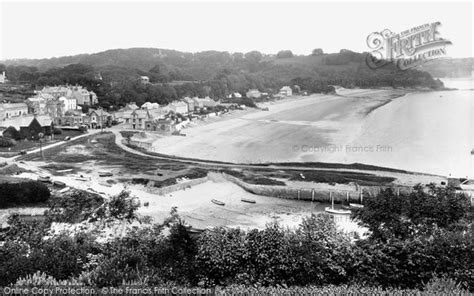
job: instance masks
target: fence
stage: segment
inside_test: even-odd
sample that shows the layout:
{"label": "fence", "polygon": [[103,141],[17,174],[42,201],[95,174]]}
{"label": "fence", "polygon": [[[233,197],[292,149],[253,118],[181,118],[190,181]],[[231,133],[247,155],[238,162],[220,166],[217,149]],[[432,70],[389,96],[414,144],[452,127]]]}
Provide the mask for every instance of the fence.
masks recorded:
{"label": "fence", "polygon": [[[332,190],[326,190],[307,188],[298,188],[286,186],[266,185],[249,184],[233,176],[223,173],[221,174],[225,179],[238,185],[247,191],[254,194],[289,199],[293,199],[310,201],[331,202],[331,198],[333,198],[335,202],[362,202],[364,196],[375,196],[382,190],[389,187],[377,186],[363,186],[365,187],[358,186],[359,190],[340,190],[336,189]],[[392,187],[397,194],[410,192],[412,188],[406,187]]]}

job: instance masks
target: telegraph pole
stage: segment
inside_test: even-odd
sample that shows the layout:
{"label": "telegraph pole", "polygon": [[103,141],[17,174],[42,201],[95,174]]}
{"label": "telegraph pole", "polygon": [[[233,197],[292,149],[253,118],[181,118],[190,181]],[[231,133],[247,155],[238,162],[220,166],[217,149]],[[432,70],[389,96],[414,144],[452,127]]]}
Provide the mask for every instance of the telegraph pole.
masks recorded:
{"label": "telegraph pole", "polygon": [[100,108],[101,112],[100,117],[101,129],[101,133],[103,133],[103,110],[104,109]]}
{"label": "telegraph pole", "polygon": [[42,157],[43,161],[44,160],[44,156],[42,148],[42,145],[44,134],[41,132],[39,133],[38,134],[40,145],[40,153]]}

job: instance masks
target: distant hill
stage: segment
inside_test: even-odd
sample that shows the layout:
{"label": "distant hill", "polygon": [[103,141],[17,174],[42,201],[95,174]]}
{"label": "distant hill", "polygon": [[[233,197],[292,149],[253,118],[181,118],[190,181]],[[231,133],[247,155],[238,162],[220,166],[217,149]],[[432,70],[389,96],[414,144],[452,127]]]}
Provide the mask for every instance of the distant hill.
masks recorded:
{"label": "distant hill", "polygon": [[455,59],[449,58],[447,59],[439,59],[428,62],[425,64],[421,65],[419,69],[423,71],[427,71],[429,73],[434,77],[438,78],[457,77],[469,77],[474,76],[474,58],[463,58]]}
{"label": "distant hill", "polygon": [[[254,88],[270,93],[278,92],[279,88],[286,85],[292,86],[297,85],[303,90],[313,93],[332,91],[331,85],[340,85],[346,87],[410,87],[441,88],[442,83],[433,79],[428,73],[415,70],[400,71],[392,63],[374,71],[365,64],[365,54],[342,49],[339,53],[324,54],[321,50],[307,56],[295,56],[289,50],[284,50],[275,55],[263,54],[257,51],[245,53],[233,53],[214,51],[208,51],[193,53],[153,48],[109,49],[103,52],[47,59],[21,59],[4,61],[0,66],[0,71],[6,69],[8,78],[15,83],[29,83],[34,87],[67,83],[84,85],[92,89],[98,94],[101,104],[113,106],[131,101],[142,103],[146,101],[165,103],[186,95],[208,95],[215,99],[221,99],[234,92],[246,93],[248,89]],[[145,86],[139,83],[139,76],[149,76],[151,84]]]}

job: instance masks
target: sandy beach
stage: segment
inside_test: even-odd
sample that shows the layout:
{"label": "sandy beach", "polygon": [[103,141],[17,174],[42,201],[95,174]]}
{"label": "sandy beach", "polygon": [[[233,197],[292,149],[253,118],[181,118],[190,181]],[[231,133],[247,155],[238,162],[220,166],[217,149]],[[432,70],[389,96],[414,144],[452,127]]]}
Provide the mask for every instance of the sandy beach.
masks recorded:
{"label": "sandy beach", "polygon": [[338,89],[337,95],[313,95],[305,97],[294,97],[279,101],[263,104],[270,110],[251,112],[202,124],[183,130],[187,137],[163,137],[153,143],[153,151],[160,153],[179,156],[242,163],[287,162],[310,162],[363,163],[424,173],[458,177],[474,176],[474,169],[470,152],[474,145],[472,136],[473,124],[470,119],[474,111],[472,100],[472,91],[465,90],[409,93],[396,90]]}
{"label": "sandy beach", "polygon": [[187,137],[163,137],[153,143],[153,150],[160,153],[179,156],[235,162],[257,163],[266,162],[307,161],[327,161],[327,155],[319,155],[315,152],[308,155],[306,150],[312,147],[329,147],[333,145],[343,145],[351,140],[357,134],[363,120],[371,110],[390,101],[394,96],[402,95],[402,91],[388,90],[347,90],[341,89],[338,95],[322,95],[318,94],[304,97],[293,97],[279,101],[262,104],[262,107],[268,107],[270,111],[257,111],[218,120],[183,130]]}

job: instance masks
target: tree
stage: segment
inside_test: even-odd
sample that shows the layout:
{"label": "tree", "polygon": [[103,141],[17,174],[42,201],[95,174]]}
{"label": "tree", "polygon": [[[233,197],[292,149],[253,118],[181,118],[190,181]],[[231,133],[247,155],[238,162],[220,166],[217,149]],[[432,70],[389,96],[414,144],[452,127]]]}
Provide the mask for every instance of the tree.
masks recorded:
{"label": "tree", "polygon": [[20,138],[20,132],[15,128],[16,127],[10,126],[3,132],[3,136],[7,138],[10,138],[15,140],[19,140]]}
{"label": "tree", "polygon": [[117,195],[111,197],[107,202],[107,208],[109,213],[108,216],[119,219],[125,219],[130,221],[137,218],[136,212],[139,207],[139,202],[137,198],[131,197],[129,191],[124,190]]}
{"label": "tree", "polygon": [[291,50],[281,50],[283,51],[279,51],[276,56],[280,59],[291,58],[293,57],[293,54]]}
{"label": "tree", "polygon": [[466,216],[469,210],[469,200],[463,193],[456,193],[455,189],[451,187],[440,187],[430,184],[425,188],[420,185],[415,186],[413,191],[409,194],[397,194],[391,189],[382,190],[377,196],[372,197],[370,196],[364,199],[364,208],[360,209],[353,213],[353,217],[359,220],[361,224],[369,228],[374,238],[386,240],[394,237],[402,239],[423,233],[429,234],[438,227],[447,228],[456,223]]}
{"label": "tree", "polygon": [[311,55],[314,56],[319,56],[324,54],[323,50],[321,48],[317,48],[313,50]]}

